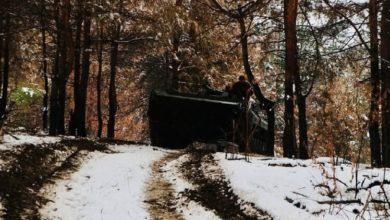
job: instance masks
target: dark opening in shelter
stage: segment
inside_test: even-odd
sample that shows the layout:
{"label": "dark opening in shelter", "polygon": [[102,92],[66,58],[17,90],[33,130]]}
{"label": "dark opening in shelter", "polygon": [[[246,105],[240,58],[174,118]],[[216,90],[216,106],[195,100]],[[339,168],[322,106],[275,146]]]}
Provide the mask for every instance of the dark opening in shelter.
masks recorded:
{"label": "dark opening in shelter", "polygon": [[242,143],[240,143],[239,134],[240,130],[234,129],[234,123],[240,123],[242,114],[246,113],[248,122],[249,134],[250,139],[249,144],[252,152],[262,153],[267,152],[267,145],[269,136],[266,121],[260,112],[254,108],[246,109],[242,103],[232,99],[222,93],[212,92],[203,95],[185,94],[176,92],[158,91],[153,91],[150,98],[149,109],[149,113],[150,136],[152,145],[172,149],[184,148],[189,144],[195,141],[212,142],[219,140],[233,141],[240,145],[243,151]]}

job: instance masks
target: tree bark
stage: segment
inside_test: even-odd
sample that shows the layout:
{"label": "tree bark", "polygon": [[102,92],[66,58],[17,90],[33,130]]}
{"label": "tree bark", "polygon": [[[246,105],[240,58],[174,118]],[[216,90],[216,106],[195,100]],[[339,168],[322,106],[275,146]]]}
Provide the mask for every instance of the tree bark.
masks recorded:
{"label": "tree bark", "polygon": [[87,92],[90,70],[89,72],[90,65],[91,43],[91,16],[89,10],[87,9],[85,13],[86,18],[84,24],[84,31],[83,33],[84,37],[83,50],[82,65],[82,69],[80,89],[80,99],[79,111],[77,112],[78,116],[78,127],[80,134],[80,136],[84,136],[83,137],[87,135],[86,128],[86,110],[87,96]]}
{"label": "tree bark", "polygon": [[[297,89],[297,100],[298,108],[299,116],[298,114],[299,120],[299,141],[298,158],[301,159],[307,159],[309,158],[308,151],[308,137],[307,133],[308,129],[306,111],[306,96],[304,96],[300,90],[302,89],[298,89],[298,84],[296,84]],[[300,84],[300,78],[296,80],[299,81],[299,86]]]}
{"label": "tree bark", "polygon": [[284,0],[284,17],[286,46],[285,65],[285,95],[284,99],[285,103],[285,109],[284,116],[285,126],[283,136],[283,141],[284,157],[292,157],[296,155],[296,141],[295,130],[294,107],[294,93],[293,89],[294,79],[297,73],[298,67],[297,57],[298,55],[297,42],[296,29],[297,7],[297,0]]}
{"label": "tree bark", "polygon": [[86,127],[85,122],[86,124],[86,117],[87,97],[88,91],[89,69],[90,64],[91,48],[91,15],[89,9],[87,9],[86,14],[85,12],[86,18],[84,25],[84,40],[83,61],[83,67],[81,77],[81,100],[80,113],[80,133],[83,137],[87,135]]}
{"label": "tree bark", "polygon": [[107,137],[111,139],[115,139],[115,126],[116,114],[118,106],[117,105],[116,84],[116,69],[118,53],[118,44],[117,40],[119,39],[120,27],[118,26],[115,31],[114,38],[111,43],[110,72],[109,93],[109,115],[107,127]]}
{"label": "tree bark", "polygon": [[390,168],[390,0],[384,0],[383,5],[381,23],[381,65],[382,87],[382,147],[382,151],[383,165]]}
{"label": "tree bark", "polygon": [[[4,43],[4,39],[3,35],[0,35],[0,91],[1,89],[2,81],[3,63],[3,57]],[[3,26],[4,19],[2,15],[0,15],[0,33],[3,33],[4,29],[3,31],[4,26],[3,28],[4,24]]]}
{"label": "tree bark", "polygon": [[55,135],[57,134],[58,106],[58,85],[59,81],[60,55],[60,46],[61,42],[60,37],[61,39],[60,32],[61,34],[60,15],[60,11],[59,0],[55,0],[54,4],[55,6],[55,13],[56,35],[56,45],[55,60],[53,64],[52,77],[51,75],[50,101],[49,106],[50,104],[49,113],[49,134],[51,135]]}
{"label": "tree bark", "polygon": [[99,32],[98,51],[98,69],[96,85],[97,97],[97,107],[96,105],[97,110],[98,128],[97,135],[100,139],[102,137],[103,121],[102,111],[101,104],[101,94],[102,90],[101,86],[102,82],[102,76],[103,56],[103,44],[102,40],[103,34],[103,29],[102,24],[99,24]]}
{"label": "tree bark", "polygon": [[74,105],[74,111],[70,114],[70,118],[69,127],[70,134],[78,136],[80,132],[79,129],[79,124],[78,124],[80,119],[78,118],[80,103],[80,94],[80,82],[81,62],[80,64],[81,56],[81,39],[82,25],[83,21],[81,0],[77,0],[77,5],[76,26],[75,41],[74,65],[73,93]]}
{"label": "tree bark", "polygon": [[53,67],[51,81],[50,95],[49,122],[49,134],[52,135],[56,135],[57,133],[57,123],[58,115],[57,117],[58,107],[58,82],[59,62],[59,52],[58,35],[57,38],[57,47],[55,55],[55,60],[53,64]]}
{"label": "tree bark", "polygon": [[380,113],[379,109],[380,97],[380,87],[379,64],[379,50],[378,27],[378,4],[377,0],[369,0],[369,17],[370,39],[370,47],[371,77],[371,98],[370,102],[369,125],[370,142],[371,154],[371,163],[373,167],[377,167],[381,166],[380,140],[379,126],[380,120]]}
{"label": "tree bark", "polygon": [[6,118],[6,114],[8,99],[8,84],[9,80],[10,60],[10,46],[11,36],[10,29],[11,21],[9,13],[5,16],[4,30],[4,34],[3,59],[4,60],[3,67],[2,88],[2,92],[0,102],[0,114],[1,126],[2,126]]}
{"label": "tree bark", "polygon": [[296,57],[296,63],[297,68],[295,71],[294,78],[295,88],[295,92],[297,99],[298,114],[299,136],[299,143],[297,158],[302,159],[307,159],[309,158],[308,151],[308,137],[307,133],[308,129],[307,127],[306,106],[306,97],[303,93],[302,88],[302,82],[300,76],[298,61],[297,56]]}
{"label": "tree bark", "polygon": [[72,34],[70,24],[70,15],[71,7],[70,0],[63,0],[63,5],[60,4],[59,0],[56,0],[55,3],[57,13],[56,16],[57,38],[57,44],[56,61],[54,74],[52,78],[51,98],[50,109],[50,126],[49,133],[52,135],[65,134],[65,123],[64,116],[65,118],[66,95],[66,86],[69,75],[72,70],[73,58],[72,52],[73,50]]}
{"label": "tree bark", "polygon": [[43,101],[42,106],[43,104],[42,115],[42,124],[43,130],[47,130],[48,122],[48,110],[49,92],[48,71],[47,53],[46,32],[46,25],[43,12],[42,11],[41,18],[41,27],[42,47],[42,74],[44,81],[44,92]]}
{"label": "tree bark", "polygon": [[267,149],[265,153],[269,156],[274,156],[274,142],[275,120],[274,103],[264,97],[259,86],[256,81],[251,68],[249,61],[248,40],[247,31],[244,18],[238,19],[240,30],[240,40],[242,52],[242,59],[244,67],[245,72],[249,82],[252,86],[254,93],[256,97],[259,101],[262,109],[267,111],[268,131],[267,145]]}
{"label": "tree bark", "polygon": [[60,72],[58,92],[58,119],[57,130],[58,134],[65,134],[65,117],[66,95],[66,87],[67,81],[72,70],[73,59],[72,58],[72,32],[70,25],[70,21],[71,5],[70,0],[64,0],[61,17],[61,24],[64,28],[61,28],[61,39],[62,43],[60,49],[61,54],[60,55],[60,65],[61,63]]}
{"label": "tree bark", "polygon": [[275,110],[273,106],[271,108],[267,109],[267,120],[268,124],[267,131],[268,129],[267,145],[267,149],[265,153],[266,156],[274,156],[274,152],[275,136]]}
{"label": "tree bark", "polygon": [[57,134],[63,135],[64,133],[65,135],[65,114],[66,96],[66,83],[62,83],[65,81],[64,78],[61,78],[60,82],[59,80],[58,91],[58,113],[57,118],[58,116],[57,123]]}
{"label": "tree bark", "polygon": [[242,55],[242,59],[245,72],[246,75],[253,88],[255,96],[257,97],[260,102],[264,101],[265,98],[262,93],[258,85],[255,81],[255,78],[251,69],[251,66],[249,62],[248,41],[247,31],[244,18],[243,18],[238,19],[238,20],[240,27],[240,39]]}

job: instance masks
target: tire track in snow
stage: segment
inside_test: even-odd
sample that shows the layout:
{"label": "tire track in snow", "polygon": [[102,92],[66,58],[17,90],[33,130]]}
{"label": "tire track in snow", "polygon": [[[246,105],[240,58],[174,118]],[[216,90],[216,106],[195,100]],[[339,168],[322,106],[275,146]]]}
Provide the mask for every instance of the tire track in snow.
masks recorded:
{"label": "tire track in snow", "polygon": [[184,219],[182,215],[177,212],[176,205],[176,199],[174,194],[175,192],[173,188],[172,189],[172,184],[167,181],[164,177],[163,173],[165,172],[162,168],[168,163],[182,155],[181,153],[171,153],[166,156],[160,160],[155,162],[152,166],[152,177],[147,187],[147,200],[145,201],[148,205],[149,214],[151,215],[152,219],[163,219],[165,220]]}
{"label": "tire track in snow", "polygon": [[212,154],[200,151],[194,150],[190,152],[189,160],[181,164],[181,171],[188,180],[196,186],[195,189],[189,189],[184,192],[184,195],[190,199],[199,203],[205,207],[215,212],[221,219],[273,219],[267,213],[256,207],[253,203],[249,203],[241,200],[233,191],[226,180],[221,170],[215,161]]}

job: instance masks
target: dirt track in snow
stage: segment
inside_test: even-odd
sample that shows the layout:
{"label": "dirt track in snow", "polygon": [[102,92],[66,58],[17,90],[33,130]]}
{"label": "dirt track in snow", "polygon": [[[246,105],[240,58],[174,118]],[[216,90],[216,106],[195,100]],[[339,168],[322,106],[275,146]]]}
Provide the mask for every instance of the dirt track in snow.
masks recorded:
{"label": "dirt track in snow", "polygon": [[[187,152],[188,156],[188,160],[178,164],[178,175],[182,176],[195,188],[191,189],[187,189],[182,192],[175,192],[172,188],[171,183],[164,178],[162,168],[168,163],[185,154],[183,153],[174,153],[170,154],[161,160],[154,163],[153,168],[153,176],[149,183],[147,191],[148,195],[148,200],[146,201],[148,205],[150,214],[153,219],[183,219],[183,217],[177,210],[178,203],[182,206],[187,206],[191,200],[202,206],[207,210],[211,210],[215,215],[221,219],[272,219],[267,213],[256,207],[253,203],[249,203],[241,200],[233,191],[223,175],[223,172],[214,159],[213,154],[196,150]],[[174,195],[178,195],[176,198]]]}
{"label": "dirt track in snow", "polygon": [[191,190],[188,190],[183,194],[187,197],[199,203],[203,206],[210,210],[212,210],[222,219],[272,219],[268,214],[255,206],[254,204],[243,201],[235,194],[226,180],[221,169],[214,159],[213,154],[200,151],[192,151],[190,154],[190,159],[182,164],[181,171],[187,179],[197,187]]}
{"label": "dirt track in snow", "polygon": [[178,213],[175,207],[176,203],[175,193],[170,183],[164,178],[163,173],[162,167],[171,161],[176,159],[183,154],[179,153],[171,153],[166,156],[160,160],[155,162],[152,166],[152,176],[148,184],[147,189],[147,200],[145,201],[148,205],[149,212],[152,219],[162,219],[167,220],[184,219],[182,215]]}

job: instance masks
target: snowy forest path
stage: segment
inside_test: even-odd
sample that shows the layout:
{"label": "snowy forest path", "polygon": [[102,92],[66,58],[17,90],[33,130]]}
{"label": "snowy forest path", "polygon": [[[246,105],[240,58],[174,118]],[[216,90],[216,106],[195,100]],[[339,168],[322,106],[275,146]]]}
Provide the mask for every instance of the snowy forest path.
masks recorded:
{"label": "snowy forest path", "polygon": [[152,219],[163,219],[165,220],[184,219],[182,215],[178,213],[175,207],[176,203],[175,204],[176,199],[174,195],[175,193],[173,189],[171,184],[165,179],[163,174],[164,172],[163,167],[168,163],[176,159],[182,155],[182,153],[170,153],[164,157],[160,160],[153,163],[152,168],[152,175],[151,179],[148,184],[147,189],[147,200],[145,201],[148,205],[149,213]]}

